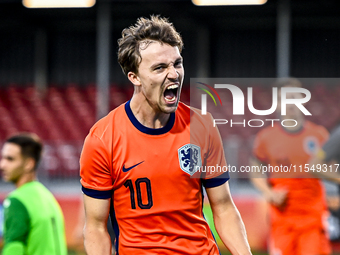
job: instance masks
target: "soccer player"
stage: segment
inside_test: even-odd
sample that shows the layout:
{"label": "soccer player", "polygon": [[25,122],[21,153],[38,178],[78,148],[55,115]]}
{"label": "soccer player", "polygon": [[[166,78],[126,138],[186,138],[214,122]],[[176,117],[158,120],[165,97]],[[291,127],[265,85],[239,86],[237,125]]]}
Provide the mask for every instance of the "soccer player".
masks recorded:
{"label": "soccer player", "polygon": [[151,19],[139,18],[134,26],[124,29],[119,40],[118,60],[124,72],[135,87],[131,100],[112,111],[93,126],[85,140],[80,160],[80,170],[86,217],[84,233],[86,253],[90,255],[95,254],[109,255],[111,244],[106,225],[109,214],[113,220],[116,233],[116,254],[157,254],[218,255],[219,251],[208,225],[202,214],[203,200],[202,185],[206,188],[214,216],[217,231],[224,243],[233,254],[251,254],[247,240],[244,225],[231,197],[228,185],[228,172],[202,173],[198,169],[204,166],[226,166],[222,144],[217,128],[213,127],[211,115],[201,116],[198,110],[191,109],[179,101],[184,74],[181,52],[183,44],[179,34],[167,19],[151,15]]}
{"label": "soccer player", "polygon": [[[294,105],[287,105],[287,115],[281,116],[281,120],[286,119],[285,125],[291,127],[284,127],[279,124],[267,127],[260,131],[255,138],[253,151],[255,159],[253,161],[253,165],[285,166],[293,170],[289,173],[270,173],[268,179],[263,176],[259,176],[252,178],[252,182],[263,194],[270,205],[270,235],[269,250],[271,255],[306,255],[323,255],[330,254],[331,250],[329,241],[326,233],[324,224],[325,216],[327,212],[326,207],[324,190],[320,180],[312,176],[300,171],[300,166],[304,168],[311,158],[328,138],[328,133],[325,128],[305,120],[302,112]],[[278,85],[284,87],[300,87],[301,83],[297,80],[292,78],[279,81]],[[287,95],[290,99],[297,98],[301,98],[301,93],[288,93]],[[289,119],[293,119],[297,121],[297,126],[294,121],[289,121]]]}
{"label": "soccer player", "polygon": [[16,135],[8,138],[3,146],[1,153],[0,169],[3,173],[3,180],[14,183],[16,188],[4,201],[3,205],[4,209],[4,242],[3,255],[66,255],[67,251],[63,215],[60,207],[53,195],[41,183],[37,181],[36,170],[41,156],[42,144],[39,138],[34,134],[24,134]]}

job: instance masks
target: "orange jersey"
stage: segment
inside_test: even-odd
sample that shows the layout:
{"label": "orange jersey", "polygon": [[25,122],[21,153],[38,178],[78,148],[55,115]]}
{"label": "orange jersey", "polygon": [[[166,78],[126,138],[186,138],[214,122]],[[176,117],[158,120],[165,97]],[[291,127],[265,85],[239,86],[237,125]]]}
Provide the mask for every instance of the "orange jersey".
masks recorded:
{"label": "orange jersey", "polygon": [[177,111],[171,114],[168,123],[163,128],[157,129],[148,128],[140,124],[131,111],[130,101],[114,110],[94,125],[86,138],[80,160],[81,182],[85,194],[91,197],[104,199],[112,197],[111,216],[117,221],[114,225],[117,238],[116,246],[117,254],[195,254],[199,255],[208,254],[219,254],[218,248],[202,212],[203,202],[202,185],[206,187],[213,187],[221,185],[229,179],[228,173],[214,172],[202,174],[197,170],[199,166],[221,165],[227,167],[221,140],[218,129],[212,125],[212,119],[210,115],[203,116],[180,102]]}
{"label": "orange jersey", "polygon": [[[328,131],[323,127],[305,120],[302,129],[295,133],[290,133],[278,124],[273,127],[268,127],[260,131],[255,139],[253,153],[258,160],[272,166],[287,166],[291,171],[286,176],[291,177],[298,177],[296,178],[274,178],[278,176],[281,177],[285,175],[281,172],[280,175],[272,174],[269,175],[269,181],[274,189],[284,189],[288,191],[287,205],[283,211],[279,211],[277,208],[272,206],[272,219],[274,224],[277,219],[278,224],[285,217],[285,220],[294,222],[295,225],[321,224],[322,213],[325,211],[324,192],[322,185],[319,179],[315,178],[301,178],[306,176],[304,168],[311,158],[328,138]],[[301,219],[302,215],[304,220],[296,220]]]}

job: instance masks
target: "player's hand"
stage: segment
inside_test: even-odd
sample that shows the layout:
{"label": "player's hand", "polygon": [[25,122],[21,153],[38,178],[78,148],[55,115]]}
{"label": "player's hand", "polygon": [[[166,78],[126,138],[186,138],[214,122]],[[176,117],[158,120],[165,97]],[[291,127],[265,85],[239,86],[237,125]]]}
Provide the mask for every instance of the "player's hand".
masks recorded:
{"label": "player's hand", "polygon": [[268,202],[277,207],[281,210],[285,207],[287,200],[288,191],[283,189],[281,190],[271,190],[267,198]]}

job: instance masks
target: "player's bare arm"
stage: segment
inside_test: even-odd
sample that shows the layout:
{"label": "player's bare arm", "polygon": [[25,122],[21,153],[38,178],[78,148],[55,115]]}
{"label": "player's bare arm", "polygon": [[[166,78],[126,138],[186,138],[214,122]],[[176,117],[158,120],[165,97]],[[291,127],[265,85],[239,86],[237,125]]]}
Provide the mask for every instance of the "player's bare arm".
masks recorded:
{"label": "player's bare arm", "polygon": [[279,208],[283,208],[287,199],[288,190],[275,190],[270,187],[266,179],[267,178],[260,177],[262,178],[251,178],[251,181],[256,188],[261,191],[261,192],[266,200],[267,201],[272,204],[278,207]]}
{"label": "player's bare arm", "polygon": [[111,240],[107,230],[107,222],[109,214],[110,206],[110,199],[98,199],[94,198],[84,195],[85,216],[84,239],[84,244],[87,255],[99,255],[97,254],[106,255],[111,255]]}
{"label": "player's bare arm", "polygon": [[[287,193],[289,193],[285,190],[273,190],[270,186],[267,180],[266,176],[265,176],[261,173],[254,172],[252,173],[251,174],[251,181],[256,188],[260,191],[268,202],[278,207],[283,207],[285,204],[287,197]],[[261,162],[255,158],[251,158],[250,163],[254,166],[260,166]],[[263,166],[266,163],[262,163]]]}
{"label": "player's bare arm", "polygon": [[217,187],[209,188],[206,189],[209,200],[212,210],[216,229],[224,244],[231,252],[234,255],[247,255],[251,254],[250,248],[247,239],[245,227],[242,220],[240,215],[231,197],[228,183],[226,183]]}

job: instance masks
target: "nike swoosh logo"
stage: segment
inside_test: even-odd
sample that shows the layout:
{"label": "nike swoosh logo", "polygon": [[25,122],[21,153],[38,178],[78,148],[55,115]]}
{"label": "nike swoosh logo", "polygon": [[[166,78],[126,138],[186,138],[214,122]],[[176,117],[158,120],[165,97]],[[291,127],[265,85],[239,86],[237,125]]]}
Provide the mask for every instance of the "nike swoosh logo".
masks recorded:
{"label": "nike swoosh logo", "polygon": [[121,171],[126,172],[130,171],[130,170],[144,162],[145,161],[142,161],[128,168],[125,168],[125,164],[123,167],[123,170]]}

